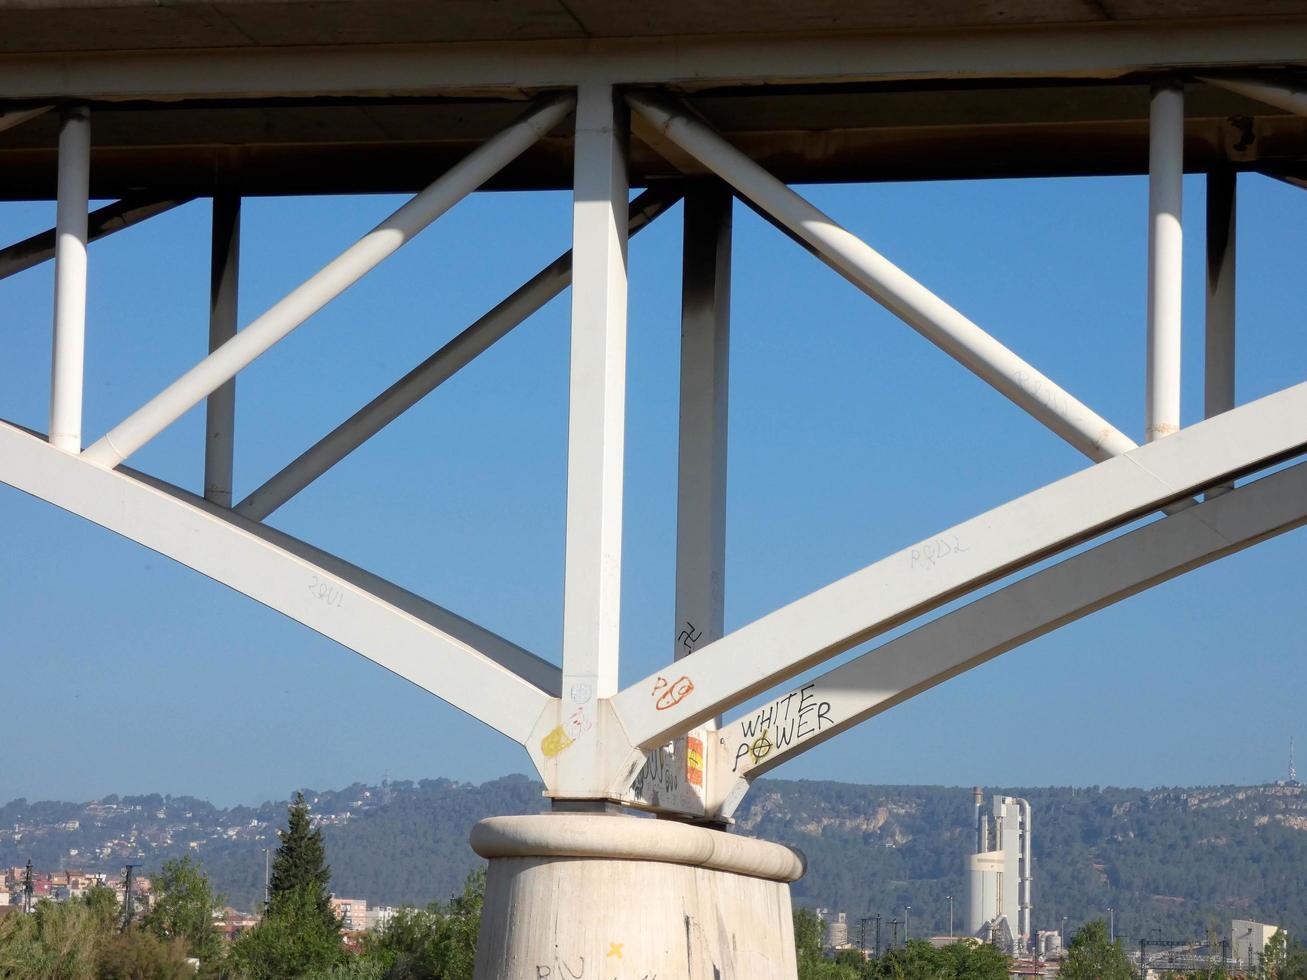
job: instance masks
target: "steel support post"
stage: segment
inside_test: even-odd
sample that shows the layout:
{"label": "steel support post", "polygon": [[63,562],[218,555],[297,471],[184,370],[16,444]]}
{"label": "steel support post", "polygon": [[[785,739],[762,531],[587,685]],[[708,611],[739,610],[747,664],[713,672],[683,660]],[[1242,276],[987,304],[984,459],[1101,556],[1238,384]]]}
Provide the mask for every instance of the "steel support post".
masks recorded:
{"label": "steel support post", "polygon": [[87,235],[90,153],[90,110],[84,106],[73,106],[63,110],[59,135],[55,251],[55,284],[49,442],[58,448],[73,453],[81,453],[87,270]]}
{"label": "steel support post", "polygon": [[[1231,167],[1208,173],[1206,203],[1206,240],[1207,274],[1206,280],[1204,417],[1209,417],[1228,411],[1235,406],[1236,318],[1236,173]],[[1208,489],[1206,496],[1210,498],[1229,491],[1233,484],[1222,484]]]}
{"label": "steel support post", "polygon": [[1181,209],[1182,201],[1184,118],[1183,87],[1178,82],[1155,85],[1151,98],[1149,156],[1149,204],[1145,442],[1174,434],[1180,427],[1182,239]]}
{"label": "steel support post", "polygon": [[[210,301],[209,352],[214,352],[237,334],[237,320],[241,199],[237,193],[225,192],[214,196],[212,206],[211,287]],[[207,397],[206,411],[204,498],[220,506],[230,508],[232,501],[234,455],[235,377],[220,385]]]}
{"label": "steel support post", "polygon": [[618,681],[626,365],[628,130],[625,108],[610,85],[582,86],[577,100],[574,175],[572,311],[563,637],[563,694],[565,710],[577,713],[567,733],[574,743],[558,759],[557,780],[553,788],[556,796],[591,796],[603,794],[603,771],[598,764],[602,731],[590,731],[599,721],[596,702],[616,694]]}
{"label": "steel support post", "polygon": [[466,156],[375,228],[109,432],[86,451],[87,460],[112,469],[388,257],[565,118],[573,102],[568,97],[552,98]]}
{"label": "steel support post", "polygon": [[1117,429],[827,215],[822,212],[675,103],[643,93],[627,95],[628,103],[673,142],[734,186],[737,191],[789,231],[825,263],[1047,427],[1097,462],[1134,449],[1136,445]]}
{"label": "steel support post", "polygon": [[676,612],[674,658],[678,659],[723,636],[727,450],[729,324],[733,195],[727,186],[714,180],[694,186],[686,193],[684,213],[683,282],[680,375],[680,415],[677,516]]}
{"label": "steel support post", "polygon": [[[673,657],[677,661],[723,636],[727,449],[729,326],[733,194],[725,183],[712,177],[689,185],[684,208],[675,605]],[[675,740],[671,748],[655,750],[645,767],[665,766],[682,775],[680,787],[657,800],[688,812],[702,812],[712,773],[705,769],[707,741],[704,731],[694,730]],[[673,672],[667,680],[673,686],[679,684],[679,674]],[[660,786],[656,779],[637,782],[642,786]]]}
{"label": "steel support post", "polygon": [[[565,289],[572,282],[572,253],[569,249],[445,345],[320,440],[245,498],[236,508],[243,516],[260,522],[438,387]],[[634,234],[677,201],[680,195],[663,190],[647,190],[632,201],[629,210],[630,234]]]}

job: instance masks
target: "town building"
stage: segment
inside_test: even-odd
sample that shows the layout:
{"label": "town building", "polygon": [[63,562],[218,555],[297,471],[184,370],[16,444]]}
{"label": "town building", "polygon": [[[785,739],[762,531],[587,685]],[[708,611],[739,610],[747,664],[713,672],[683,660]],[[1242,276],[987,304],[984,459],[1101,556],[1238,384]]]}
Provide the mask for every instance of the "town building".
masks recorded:
{"label": "town building", "polygon": [[340,921],[342,930],[347,932],[362,931],[367,928],[367,901],[363,899],[344,898],[332,897],[330,901],[332,910]]}

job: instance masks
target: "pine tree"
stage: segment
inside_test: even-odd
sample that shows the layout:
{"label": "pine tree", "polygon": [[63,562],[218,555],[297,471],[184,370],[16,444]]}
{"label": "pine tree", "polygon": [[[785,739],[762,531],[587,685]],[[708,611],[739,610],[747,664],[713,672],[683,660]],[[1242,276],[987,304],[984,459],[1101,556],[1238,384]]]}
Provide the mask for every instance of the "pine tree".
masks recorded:
{"label": "pine tree", "polygon": [[313,908],[332,933],[339,931],[338,921],[330,905],[329,886],[331,871],[325,860],[325,849],[321,831],[311,825],[308,805],[299,792],[288,809],[288,824],[286,830],[278,832],[281,843],[277,850],[272,864],[269,915],[274,916],[291,907],[301,908],[306,904]]}

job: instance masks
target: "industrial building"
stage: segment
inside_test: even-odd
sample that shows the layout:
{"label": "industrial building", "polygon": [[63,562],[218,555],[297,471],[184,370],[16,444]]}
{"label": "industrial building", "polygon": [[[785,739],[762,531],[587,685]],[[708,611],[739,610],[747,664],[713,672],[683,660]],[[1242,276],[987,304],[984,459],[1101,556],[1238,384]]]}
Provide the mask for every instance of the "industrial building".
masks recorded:
{"label": "industrial building", "polygon": [[1252,967],[1259,965],[1267,943],[1281,930],[1278,926],[1247,920],[1233,920],[1231,924],[1231,953],[1236,964]]}
{"label": "industrial building", "polygon": [[1030,948],[1032,904],[1031,809],[1027,800],[995,794],[990,814],[985,812],[982,788],[976,786],[974,800],[975,852],[967,858],[968,888],[966,923],[969,934],[998,946],[1010,954],[1024,953]]}

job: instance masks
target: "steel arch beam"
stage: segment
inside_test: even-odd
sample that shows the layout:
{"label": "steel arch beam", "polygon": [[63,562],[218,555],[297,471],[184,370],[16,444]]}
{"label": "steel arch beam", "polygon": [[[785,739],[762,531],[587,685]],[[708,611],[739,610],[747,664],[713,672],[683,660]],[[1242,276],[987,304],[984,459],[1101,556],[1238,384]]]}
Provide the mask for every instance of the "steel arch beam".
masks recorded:
{"label": "steel arch beam", "polygon": [[713,784],[709,814],[725,820],[733,814],[754,779],[839,734],[939,684],[1074,621],[1204,565],[1307,524],[1307,465],[1306,461],[1098,545],[932,621],[798,687],[724,726],[714,739],[719,780]]}
{"label": "steel arch beam", "polygon": [[125,466],[120,468],[125,475],[248,532],[269,543],[304,559],[405,612],[441,632],[447,633],[555,698],[562,688],[560,668],[476,623],[377,575],[273,527],[252,521],[185,489]]}
{"label": "steel arch beam", "polygon": [[[323,561],[322,553],[241,519],[219,516],[218,509],[123,473],[105,469],[54,448],[44,440],[6,423],[0,423],[0,481],[113,531],[193,569],[293,619],[408,680],[518,742],[524,742],[552,695],[472,644],[420,618],[421,608],[404,602],[397,588],[387,600],[371,592],[338,560]],[[531,657],[520,650],[511,663],[538,676],[549,676]]]}
{"label": "steel arch beam", "polygon": [[1301,383],[1059,480],[881,560],[765,616],[700,649],[675,665],[625,688],[612,701],[631,743],[647,751],[811,667],[977,588],[1213,484],[1287,458],[1307,449],[1307,383]]}

